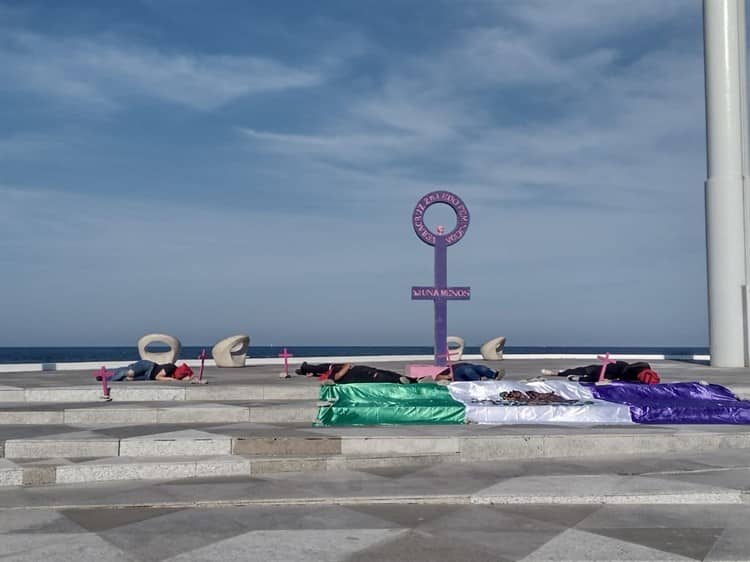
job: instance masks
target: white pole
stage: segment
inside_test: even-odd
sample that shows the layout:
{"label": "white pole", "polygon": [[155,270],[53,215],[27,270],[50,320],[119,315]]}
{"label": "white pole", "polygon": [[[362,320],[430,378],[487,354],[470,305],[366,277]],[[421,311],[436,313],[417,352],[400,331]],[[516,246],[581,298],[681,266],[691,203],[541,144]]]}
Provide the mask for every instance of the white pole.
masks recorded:
{"label": "white pole", "polygon": [[745,344],[744,366],[750,366],[750,141],[748,133],[747,71],[746,15],[746,0],[739,0],[738,5],[737,19],[738,23],[738,42],[737,46],[740,74],[740,104],[742,136],[742,168],[743,198],[744,202],[743,209],[744,215],[743,219],[745,239],[745,285],[743,295],[743,304]]}
{"label": "white pole", "polygon": [[705,184],[709,327],[712,366],[727,367],[741,367],[745,365],[745,347],[743,294],[745,290],[745,239],[744,228],[742,119],[745,113],[741,108],[742,94],[739,50],[741,41],[738,17],[742,0],[704,0],[704,25],[707,155],[707,179]]}

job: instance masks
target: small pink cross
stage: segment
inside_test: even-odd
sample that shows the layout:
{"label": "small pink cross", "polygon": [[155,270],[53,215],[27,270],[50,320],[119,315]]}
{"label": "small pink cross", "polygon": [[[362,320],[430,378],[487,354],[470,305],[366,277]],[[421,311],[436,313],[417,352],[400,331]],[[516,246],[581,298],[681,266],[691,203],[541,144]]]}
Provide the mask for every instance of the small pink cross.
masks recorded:
{"label": "small pink cross", "polygon": [[289,353],[287,350],[287,348],[283,348],[283,352],[277,355],[280,357],[283,357],[284,361],[285,373],[285,377],[289,379],[288,366],[288,359],[289,357],[293,357],[293,354]]}
{"label": "small pink cross", "polygon": [[602,366],[599,377],[598,381],[601,382],[604,380],[606,371],[608,364],[612,364],[617,362],[615,360],[610,358],[610,353],[608,352],[604,355],[598,355],[597,358],[602,362]]}
{"label": "small pink cross", "polygon": [[198,358],[201,362],[200,366],[198,382],[202,382],[202,378],[204,370],[204,362],[207,356],[205,348],[203,348]]}
{"label": "small pink cross", "polygon": [[108,371],[103,365],[100,370],[95,373],[95,376],[99,376],[101,378],[102,386],[102,399],[109,401],[111,400],[110,392],[110,388],[108,386],[108,379],[115,373],[112,371]]}

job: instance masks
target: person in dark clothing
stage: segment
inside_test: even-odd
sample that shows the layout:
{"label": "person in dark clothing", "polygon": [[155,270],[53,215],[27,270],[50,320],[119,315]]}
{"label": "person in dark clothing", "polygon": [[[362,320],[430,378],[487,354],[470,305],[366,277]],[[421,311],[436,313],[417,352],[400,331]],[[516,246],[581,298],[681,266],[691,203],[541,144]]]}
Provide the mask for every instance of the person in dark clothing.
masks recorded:
{"label": "person in dark clothing", "polygon": [[[652,369],[649,363],[645,362],[628,363],[624,361],[617,361],[607,365],[604,378],[610,380],[614,380],[638,382],[646,384],[658,384],[660,381],[658,374]],[[590,365],[557,371],[542,369],[542,375],[553,375],[562,376],[581,382],[598,382],[602,368],[601,364]]]}
{"label": "person in dark clothing", "polygon": [[361,383],[391,383],[410,384],[411,380],[395,372],[364,365],[353,365],[349,363],[337,364],[323,364],[313,365],[303,362],[300,368],[296,369],[295,373],[299,375],[314,376],[318,376],[323,380],[331,380],[338,384]]}

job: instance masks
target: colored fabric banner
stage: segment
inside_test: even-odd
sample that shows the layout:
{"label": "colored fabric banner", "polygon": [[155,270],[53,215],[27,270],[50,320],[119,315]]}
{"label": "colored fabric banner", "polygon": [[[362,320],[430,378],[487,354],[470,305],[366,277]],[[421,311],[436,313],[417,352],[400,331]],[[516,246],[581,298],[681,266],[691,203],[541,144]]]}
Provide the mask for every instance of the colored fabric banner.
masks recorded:
{"label": "colored fabric banner", "polygon": [[646,424],[750,424],[750,402],[741,400],[726,388],[719,385],[690,382],[648,385],[620,382],[604,385],[588,385],[594,396],[602,400],[629,405],[634,422]]}
{"label": "colored fabric banner", "polygon": [[331,404],[319,408],[317,420],[318,425],[373,425],[396,424],[464,424],[464,406],[452,399],[446,387],[432,384],[420,384],[406,385],[386,383],[362,383],[360,384],[327,385],[321,386],[320,399]]}
{"label": "colored fabric banner", "polygon": [[321,386],[320,398],[330,404],[320,407],[317,420],[318,425],[445,424],[475,423],[482,424],[676,424],[750,424],[750,402],[741,400],[724,387],[693,382],[650,385],[622,382],[614,382],[604,385],[581,384],[565,380],[540,380],[528,382],[497,381],[455,382],[446,387],[433,384],[413,384],[409,385],[373,383]]}
{"label": "colored fabric banner", "polygon": [[[589,388],[567,380],[542,380],[529,382],[498,381],[456,382],[448,385],[452,397],[466,406],[466,422],[482,424],[633,424],[628,406],[616,404],[596,399]],[[510,393],[514,391],[520,392],[527,395],[531,392],[541,394],[553,393],[563,401],[548,403],[525,403],[514,400],[504,400],[500,393]]]}

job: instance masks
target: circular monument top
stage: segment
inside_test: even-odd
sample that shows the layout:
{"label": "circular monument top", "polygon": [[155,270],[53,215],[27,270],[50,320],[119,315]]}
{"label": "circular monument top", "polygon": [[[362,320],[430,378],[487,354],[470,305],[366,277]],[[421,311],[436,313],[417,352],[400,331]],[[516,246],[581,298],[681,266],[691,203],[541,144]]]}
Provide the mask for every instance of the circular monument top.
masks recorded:
{"label": "circular monument top", "polygon": [[[459,241],[466,233],[469,223],[469,213],[468,209],[460,197],[450,192],[441,190],[428,193],[421,198],[415,208],[412,215],[412,221],[415,232],[420,239],[427,244],[434,246],[439,243],[446,246],[452,245]],[[456,214],[456,227],[450,232],[444,235],[442,227],[438,227],[438,233],[431,232],[424,222],[424,215],[427,209],[434,204],[445,204],[451,207]]]}

